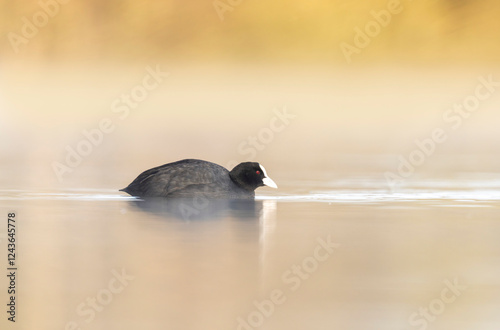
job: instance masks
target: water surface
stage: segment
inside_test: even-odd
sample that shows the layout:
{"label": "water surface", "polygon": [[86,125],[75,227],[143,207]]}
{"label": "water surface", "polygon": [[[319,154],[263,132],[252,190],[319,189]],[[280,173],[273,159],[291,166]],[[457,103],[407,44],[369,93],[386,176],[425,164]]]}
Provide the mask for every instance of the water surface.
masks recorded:
{"label": "water surface", "polygon": [[[178,205],[149,204],[112,189],[4,190],[0,194],[2,211],[14,210],[18,213],[19,281],[18,329],[63,329],[77,324],[83,329],[250,329],[418,329],[426,324],[432,329],[497,329],[500,291],[500,246],[498,242],[500,227],[500,181],[495,173],[470,174],[457,175],[454,181],[443,178],[413,180],[394,191],[389,190],[380,176],[352,176],[334,180],[279,180],[280,190],[260,189],[255,201],[207,203],[203,201],[183,201],[181,213]],[[458,283],[459,293],[451,302],[440,303],[441,293],[450,283]],[[429,321],[420,312],[422,307],[430,310]],[[120,283],[116,274],[125,274]]]}
{"label": "water surface", "polygon": [[[111,111],[114,102],[143,81],[147,64],[107,67],[49,65],[37,68],[24,64],[2,66],[1,125],[4,142],[0,146],[0,265],[5,271],[7,254],[6,215],[13,211],[17,213],[18,299],[18,323],[9,324],[3,311],[0,328],[31,330],[188,329],[198,330],[383,329],[498,330],[500,326],[500,166],[498,128],[500,100],[495,93],[456,128],[442,118],[444,113],[473,93],[480,77],[488,77],[499,70],[479,68],[445,70],[388,68],[342,69],[330,67],[221,66],[205,67],[165,63],[160,66],[171,75],[126,115]],[[148,203],[118,192],[147,168],[186,158],[206,159],[227,167],[243,161],[260,161],[280,189],[259,188],[255,202],[186,200],[180,203]],[[442,129],[449,137],[401,182],[391,187],[383,175],[388,172],[398,173],[401,160],[416,150],[415,140],[427,140],[435,129]],[[93,146],[80,160],[71,159],[70,152],[89,143]],[[95,131],[103,120],[110,120],[115,129],[101,136]],[[0,301],[7,302],[7,280],[0,280]],[[53,168],[54,162],[71,167],[59,177]],[[278,126],[276,120],[286,110],[290,116]],[[94,143],[88,141],[88,132],[94,132]],[[252,147],[252,138],[261,144]]]}

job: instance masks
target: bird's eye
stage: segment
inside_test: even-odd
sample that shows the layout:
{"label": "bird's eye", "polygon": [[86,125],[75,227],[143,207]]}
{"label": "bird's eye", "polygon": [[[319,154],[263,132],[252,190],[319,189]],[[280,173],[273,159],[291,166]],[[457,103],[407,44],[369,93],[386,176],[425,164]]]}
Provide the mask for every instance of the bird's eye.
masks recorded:
{"label": "bird's eye", "polygon": [[256,174],[260,174],[261,172],[257,170],[256,173]]}

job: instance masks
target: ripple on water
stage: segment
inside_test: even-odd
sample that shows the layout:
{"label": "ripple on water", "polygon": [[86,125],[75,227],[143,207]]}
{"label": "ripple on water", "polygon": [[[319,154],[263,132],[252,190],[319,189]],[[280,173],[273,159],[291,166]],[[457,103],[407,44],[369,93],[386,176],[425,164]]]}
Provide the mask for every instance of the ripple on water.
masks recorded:
{"label": "ripple on water", "polygon": [[[380,189],[383,185],[382,181],[377,184],[371,180],[350,180],[349,188],[346,180],[322,182],[316,182],[313,190],[305,190],[302,182],[283,184],[285,188],[275,192],[271,195],[257,193],[256,200],[274,200],[280,202],[308,202],[348,204],[383,204],[403,202],[408,203],[423,203],[443,207],[494,207],[500,200],[500,181],[487,180],[465,181],[440,181],[434,180],[432,184],[423,185],[422,181],[407,183],[405,187],[392,192],[388,189]],[[66,200],[89,201],[127,201],[136,200],[137,198],[122,194],[113,189],[70,189],[62,191],[38,191],[6,190],[0,191],[0,200]],[[300,193],[295,192],[300,188]]]}

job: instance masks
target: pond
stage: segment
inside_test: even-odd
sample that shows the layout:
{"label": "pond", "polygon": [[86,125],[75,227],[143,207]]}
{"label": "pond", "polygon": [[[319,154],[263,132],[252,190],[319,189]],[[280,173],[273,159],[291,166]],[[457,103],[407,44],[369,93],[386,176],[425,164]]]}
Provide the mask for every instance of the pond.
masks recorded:
{"label": "pond", "polygon": [[419,329],[427,325],[433,329],[493,329],[500,320],[497,313],[500,279],[498,233],[500,229],[500,182],[494,174],[471,175],[452,181],[446,179],[414,180],[392,192],[384,185],[383,177],[361,176],[330,180],[327,172],[313,174],[317,181],[279,180],[280,190],[258,189],[256,201],[183,201],[179,203],[149,203],[111,189],[32,190],[3,190],[0,195],[3,213],[16,212],[18,249],[18,316],[20,329],[39,329],[139,329]]}
{"label": "pond", "polygon": [[[0,263],[3,267],[0,294],[4,309],[0,328],[31,330],[120,329],[274,329],[395,329],[499,329],[500,319],[500,158],[498,152],[498,97],[493,95],[459,123],[444,120],[456,100],[464,100],[491,71],[387,70],[339,71],[332,68],[306,69],[217,67],[205,69],[162,64],[161,69],[172,73],[132,107],[126,108],[120,96],[132,93],[156,63],[140,66],[83,70],[76,67],[38,68],[4,66],[2,115],[0,126],[4,143],[0,144]],[[186,158],[197,158],[215,162],[229,168],[242,161],[260,161],[279,189],[257,188],[255,201],[197,200],[146,202],[119,192],[145,169]],[[8,233],[9,214],[15,217],[15,262],[8,259],[11,237]],[[16,288],[15,298],[16,324],[10,323],[9,288],[12,280]]]}

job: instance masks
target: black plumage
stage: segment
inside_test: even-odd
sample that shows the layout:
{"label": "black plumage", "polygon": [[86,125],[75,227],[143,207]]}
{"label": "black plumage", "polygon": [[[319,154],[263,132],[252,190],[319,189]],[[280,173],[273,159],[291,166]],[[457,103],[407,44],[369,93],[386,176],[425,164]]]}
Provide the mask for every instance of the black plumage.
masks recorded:
{"label": "black plumage", "polygon": [[258,162],[246,162],[238,165],[230,171],[217,164],[197,159],[187,159],[156,167],[143,172],[131,183],[125,188],[120,190],[133,196],[144,197],[189,198],[194,197],[239,199],[246,198],[254,198],[256,188],[266,185],[277,188],[276,184],[268,177],[265,170]]}

